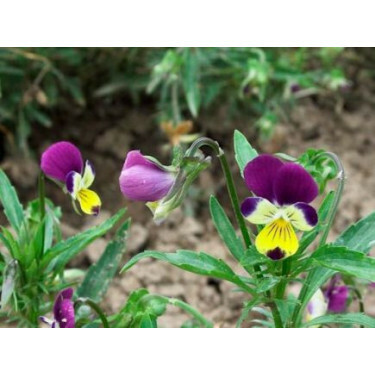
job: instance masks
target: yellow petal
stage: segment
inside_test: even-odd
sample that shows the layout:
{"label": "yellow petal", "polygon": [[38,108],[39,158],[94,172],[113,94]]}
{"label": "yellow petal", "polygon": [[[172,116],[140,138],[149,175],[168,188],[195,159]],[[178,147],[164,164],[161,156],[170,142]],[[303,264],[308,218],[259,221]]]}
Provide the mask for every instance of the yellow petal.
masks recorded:
{"label": "yellow petal", "polygon": [[273,259],[280,259],[294,254],[298,249],[299,244],[298,239],[291,224],[282,218],[279,218],[266,225],[257,236],[255,244],[258,251],[261,253],[269,256]]}
{"label": "yellow petal", "polygon": [[80,204],[80,206],[82,210],[85,214],[93,215],[97,215],[100,211],[101,201],[99,197],[94,191],[87,189],[82,189],[77,193],[77,198]]}

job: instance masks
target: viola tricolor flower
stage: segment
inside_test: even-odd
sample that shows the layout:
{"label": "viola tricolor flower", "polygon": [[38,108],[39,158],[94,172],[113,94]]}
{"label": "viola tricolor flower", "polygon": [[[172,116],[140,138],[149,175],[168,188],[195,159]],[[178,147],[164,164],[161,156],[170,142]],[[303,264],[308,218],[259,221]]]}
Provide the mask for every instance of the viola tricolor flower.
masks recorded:
{"label": "viola tricolor flower", "polygon": [[41,168],[46,176],[64,184],[64,188],[71,196],[73,201],[78,200],[82,211],[87,214],[97,215],[100,211],[101,201],[98,195],[93,191],[88,189],[93,183],[95,176],[95,172],[92,164],[88,161],[84,165],[82,156],[78,148],[69,142],[62,141],[52,145],[42,154],[41,163]]}
{"label": "viola tricolor flower", "polygon": [[175,173],[171,172],[168,167],[163,166],[156,161],[152,161],[141,154],[138,150],[128,152],[119,180],[120,188],[123,195],[129,199],[136,201],[151,202],[158,201],[167,195],[174,183],[175,179]]}
{"label": "viola tricolor flower", "polygon": [[319,288],[314,294],[311,299],[308,303],[306,310],[305,317],[306,322],[308,322],[318,317],[325,315],[327,311],[327,303],[323,294],[321,290]]}
{"label": "viola tricolor flower", "polygon": [[340,276],[334,276],[325,291],[325,296],[328,302],[328,310],[335,313],[343,313],[346,309],[347,303],[349,296],[349,288],[345,285],[337,285],[340,280]]}
{"label": "viola tricolor flower", "polygon": [[255,246],[259,252],[266,255],[272,259],[277,260],[295,254],[299,246],[299,241],[294,229],[302,231],[309,231],[317,224],[318,218],[316,210],[308,204],[318,196],[318,186],[309,173],[301,166],[292,162],[285,163],[271,155],[264,154],[255,158],[247,164],[244,170],[244,177],[247,187],[257,196],[246,198],[241,205],[241,212],[247,220],[254,224],[265,225],[256,238]]}
{"label": "viola tricolor flower", "polygon": [[54,319],[52,320],[45,317],[39,317],[43,322],[49,324],[53,328],[75,328],[75,318],[74,305],[72,300],[73,292],[73,288],[67,288],[59,293],[56,298],[54,303],[53,310]]}

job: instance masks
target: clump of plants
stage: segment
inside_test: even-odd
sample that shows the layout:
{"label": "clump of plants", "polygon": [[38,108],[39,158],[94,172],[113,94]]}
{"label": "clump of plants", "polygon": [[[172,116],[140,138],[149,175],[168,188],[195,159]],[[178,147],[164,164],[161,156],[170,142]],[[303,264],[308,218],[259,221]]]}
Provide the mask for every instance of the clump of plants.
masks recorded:
{"label": "clump of plants", "polygon": [[[139,150],[129,151],[119,175],[119,190],[130,200],[146,202],[155,220],[159,224],[175,209],[180,206],[194,181],[202,170],[211,167],[211,156],[206,156],[201,148],[210,149],[220,162],[236,222],[232,223],[224,209],[214,196],[210,197],[209,208],[214,225],[233,258],[241,267],[244,272],[236,272],[224,261],[211,255],[209,249],[199,252],[183,248],[170,253],[150,249],[135,255],[122,268],[123,275],[144,258],[154,258],[168,263],[185,271],[230,282],[236,291],[243,291],[247,296],[237,326],[287,327],[354,326],[375,327],[375,319],[365,314],[363,294],[369,284],[375,282],[375,260],[367,255],[375,240],[375,214],[370,215],[351,225],[332,242],[327,241],[337,210],[345,183],[345,170],[336,154],[320,150],[308,150],[297,158],[284,154],[258,154],[242,133],[235,131],[234,136],[235,157],[244,183],[249,191],[249,196],[239,198],[225,152],[216,141],[205,137],[195,140],[186,151],[176,147],[171,165],[163,165],[155,158],[143,155]],[[45,177],[51,179],[70,199],[77,214],[98,215],[103,203],[96,192],[92,189],[96,173],[92,163],[84,160],[79,149],[69,142],[63,141],[52,145],[42,154],[38,193],[38,197],[24,208],[6,175],[0,171],[0,197],[9,226],[1,228],[0,239],[3,245],[0,252],[1,290],[1,305],[0,316],[3,323],[27,328],[47,324],[54,328],[109,327],[158,327],[158,317],[164,314],[168,305],[178,306],[192,317],[183,327],[213,327],[213,323],[184,301],[150,293],[145,289],[134,290],[117,313],[108,315],[100,305],[111,281],[116,274],[125,251],[130,219],[125,219],[125,208],[103,223],[66,239],[62,239],[60,224],[61,212],[45,195]],[[69,262],[97,238],[109,232],[116,225],[117,229],[98,261],[85,271],[69,268]],[[301,288],[298,295],[290,294],[287,287],[298,284]],[[336,189],[327,191],[327,182],[336,179]],[[259,312],[263,318],[253,318],[251,311]]]}

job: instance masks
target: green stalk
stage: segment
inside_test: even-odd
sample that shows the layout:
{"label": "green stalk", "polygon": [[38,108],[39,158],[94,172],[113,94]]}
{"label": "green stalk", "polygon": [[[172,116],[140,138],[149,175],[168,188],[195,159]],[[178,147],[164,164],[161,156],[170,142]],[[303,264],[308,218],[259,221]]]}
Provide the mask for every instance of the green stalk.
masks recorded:
{"label": "green stalk", "polygon": [[[245,220],[241,212],[238,197],[233,178],[229,165],[224,152],[216,141],[206,137],[203,137],[196,140],[187,151],[186,156],[192,157],[201,146],[208,146],[213,149],[221,164],[226,182],[228,192],[236,219],[241,231],[246,248],[249,249],[252,244]],[[275,327],[279,328],[283,326],[280,314],[276,304],[272,304],[271,309],[275,323]],[[259,278],[263,278],[260,266],[256,265],[253,268],[256,275],[259,275]],[[266,293],[267,298],[271,297],[270,293],[268,290]],[[251,274],[251,270],[246,267],[245,270]]]}
{"label": "green stalk", "polygon": [[[338,172],[337,174],[338,184],[334,199],[331,210],[330,210],[325,227],[318,246],[319,247],[323,246],[326,242],[329,232],[333,224],[334,219],[341,199],[344,187],[346,177],[345,172],[343,165],[337,155],[331,152],[324,152],[316,158],[326,157],[332,160],[335,164],[337,168]],[[293,314],[291,324],[292,327],[295,327],[299,323],[301,313],[302,303],[296,305]],[[298,298],[300,302],[304,300],[306,294],[303,287],[302,292]]]}
{"label": "green stalk", "polygon": [[178,307],[185,311],[194,317],[197,321],[201,322],[204,327],[207,328],[212,328],[213,326],[212,322],[208,320],[199,312],[191,306],[188,304],[180,300],[172,298],[169,298],[168,301],[170,304]]}
{"label": "green stalk", "polygon": [[337,178],[338,180],[338,186],[336,192],[334,201],[331,209],[327,219],[327,223],[319,243],[319,247],[325,244],[330,230],[332,226],[342,195],[344,187],[345,181],[345,171],[343,165],[337,155],[331,152],[325,152],[318,156],[320,158],[325,156],[332,160],[335,164],[338,170]]}
{"label": "green stalk", "polygon": [[79,305],[86,305],[90,307],[97,313],[100,318],[102,322],[103,328],[109,328],[109,324],[107,319],[104,313],[98,305],[92,300],[88,298],[78,298],[75,302],[75,308]]}
{"label": "green stalk", "polygon": [[289,257],[282,262],[282,279],[278,285],[277,284],[276,294],[276,298],[279,299],[283,299],[284,297],[287,284],[287,278],[290,272],[291,268],[291,258]]}

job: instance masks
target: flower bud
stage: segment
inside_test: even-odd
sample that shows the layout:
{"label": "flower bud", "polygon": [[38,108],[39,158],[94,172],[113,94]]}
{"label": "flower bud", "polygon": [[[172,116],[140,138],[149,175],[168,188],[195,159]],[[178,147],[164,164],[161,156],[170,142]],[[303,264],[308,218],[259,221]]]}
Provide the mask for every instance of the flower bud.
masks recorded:
{"label": "flower bud", "polygon": [[128,153],[119,179],[120,188],[123,195],[127,198],[135,201],[154,202],[159,200],[166,196],[174,184],[176,173],[172,171],[175,169],[163,166],[155,160],[152,160],[144,156],[138,151],[135,150]]}

